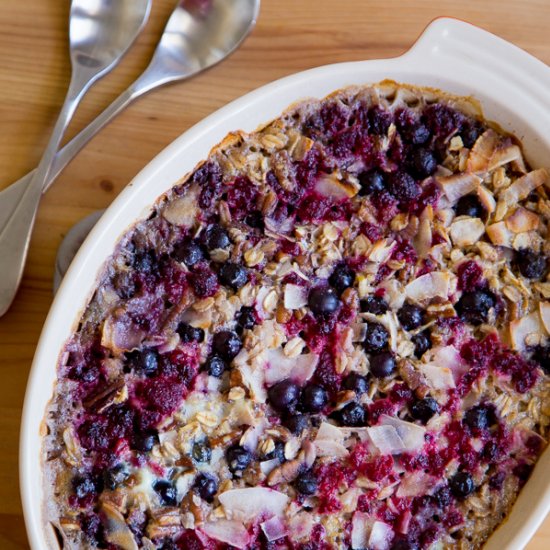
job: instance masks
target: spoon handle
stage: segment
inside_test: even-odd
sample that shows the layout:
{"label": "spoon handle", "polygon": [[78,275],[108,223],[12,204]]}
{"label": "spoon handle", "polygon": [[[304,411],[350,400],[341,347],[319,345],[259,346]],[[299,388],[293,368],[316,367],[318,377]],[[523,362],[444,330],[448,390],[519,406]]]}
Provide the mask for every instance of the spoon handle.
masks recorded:
{"label": "spoon handle", "polygon": [[7,311],[14,298],[20,283],[29,245],[32,230],[44,183],[49,178],[56,153],[66,128],[81,99],[91,84],[91,79],[88,75],[72,79],[62,108],[47,146],[38,166],[24,192],[18,197],[14,204],[7,204],[0,200],[0,208],[3,213],[3,221],[0,227],[0,266],[2,274],[0,281],[0,317]]}

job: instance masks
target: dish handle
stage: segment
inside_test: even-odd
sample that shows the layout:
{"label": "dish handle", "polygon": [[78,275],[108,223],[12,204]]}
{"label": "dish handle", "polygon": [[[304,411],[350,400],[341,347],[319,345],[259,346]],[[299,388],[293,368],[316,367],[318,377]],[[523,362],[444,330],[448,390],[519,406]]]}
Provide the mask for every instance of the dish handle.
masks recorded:
{"label": "dish handle", "polygon": [[550,120],[550,67],[521,49],[485,30],[455,18],[443,17],[431,22],[413,46],[404,56],[422,63],[430,62],[430,70],[441,68],[441,74],[449,74],[449,67],[457,75],[463,73],[485,84],[496,92],[504,85],[508,93],[512,91],[522,100],[522,105],[527,103]]}

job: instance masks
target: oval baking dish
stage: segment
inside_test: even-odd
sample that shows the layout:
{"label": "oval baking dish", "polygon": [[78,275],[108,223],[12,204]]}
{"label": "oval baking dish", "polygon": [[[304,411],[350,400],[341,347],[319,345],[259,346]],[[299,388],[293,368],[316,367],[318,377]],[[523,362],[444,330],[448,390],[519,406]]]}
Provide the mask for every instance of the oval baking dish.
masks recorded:
{"label": "oval baking dish", "polygon": [[[23,413],[20,446],[20,484],[28,536],[33,550],[56,548],[55,538],[42,520],[43,485],[40,459],[43,414],[51,395],[56,376],[55,367],[60,351],[87,303],[103,264],[112,252],[118,239],[134,222],[146,218],[154,201],[207,156],[212,147],[233,130],[253,131],[262,124],[277,117],[292,103],[308,97],[322,98],[333,91],[347,86],[374,83],[387,79],[420,86],[429,86],[463,96],[471,95],[481,102],[485,118],[496,121],[506,130],[512,132],[522,140],[527,159],[533,167],[547,166],[550,153],[550,68],[519,49],[492,35],[468,24],[444,17],[433,22],[409,51],[398,58],[331,65],[299,73],[267,85],[229,104],[189,130],[158,155],[125,189],[106,212],[85,241],[70,268],[58,292],[47,319],[37,349],[29,379]],[[550,452],[546,450],[508,518],[491,537],[486,546],[487,550],[523,548],[550,510],[550,482],[544,472],[550,465]]]}

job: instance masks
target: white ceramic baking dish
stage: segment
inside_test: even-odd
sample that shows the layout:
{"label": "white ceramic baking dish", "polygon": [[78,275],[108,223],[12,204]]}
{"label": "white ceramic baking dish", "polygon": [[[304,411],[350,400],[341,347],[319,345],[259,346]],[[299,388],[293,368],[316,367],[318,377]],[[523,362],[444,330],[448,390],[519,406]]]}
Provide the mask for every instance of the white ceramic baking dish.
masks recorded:
{"label": "white ceramic baking dish", "polygon": [[[140,172],[108,209],[82,246],[63,281],[52,306],[40,338],[29,379],[23,412],[20,445],[20,485],[27,530],[32,550],[43,550],[56,547],[42,519],[42,483],[40,459],[42,417],[51,395],[56,375],[56,364],[62,346],[71,333],[93,290],[99,272],[121,234],[137,220],[146,217],[155,199],[197,164],[229,132],[236,129],[250,131],[279,115],[289,104],[306,97],[322,97],[339,88],[354,84],[374,83],[388,78],[401,82],[434,87],[461,95],[472,95],[481,101],[486,118],[498,121],[503,128],[512,131],[523,140],[527,157],[533,166],[550,166],[550,68],[516,47],[489,33],[456,19],[442,18],[431,23],[411,49],[402,56],[391,59],[345,63],[321,67],[293,75],[267,85],[233,102],[210,116],[179,137]],[[518,550],[524,547],[550,510],[550,453],[548,449],[539,462],[507,521],[495,532],[486,546],[487,550]]]}

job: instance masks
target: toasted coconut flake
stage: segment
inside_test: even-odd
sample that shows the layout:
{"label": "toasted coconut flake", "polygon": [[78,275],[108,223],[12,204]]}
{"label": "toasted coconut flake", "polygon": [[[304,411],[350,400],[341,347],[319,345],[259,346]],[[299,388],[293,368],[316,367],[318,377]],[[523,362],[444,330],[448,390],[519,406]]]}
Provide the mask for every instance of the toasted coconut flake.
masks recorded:
{"label": "toasted coconut flake", "polygon": [[539,225],[539,216],[535,213],[522,207],[518,207],[512,214],[506,217],[505,222],[508,229],[514,233],[521,233],[537,229]]}
{"label": "toasted coconut flake", "polygon": [[480,185],[477,190],[478,197],[485,210],[490,214],[494,212],[496,208],[496,201],[493,194],[484,186]]}
{"label": "toasted coconut flake", "polygon": [[539,308],[541,320],[543,324],[548,335],[550,335],[550,302],[539,302]]}
{"label": "toasted coconut flake", "polygon": [[317,181],[315,185],[315,189],[320,195],[338,200],[350,198],[356,195],[358,191],[357,187],[350,183],[339,180],[335,174],[328,175],[322,175]]}
{"label": "toasted coconut flake", "polygon": [[482,179],[476,175],[471,173],[461,173],[448,176],[436,178],[450,204],[454,205],[461,197],[473,192],[480,186]]}
{"label": "toasted coconut flake", "polygon": [[198,204],[198,198],[200,191],[199,185],[191,185],[182,196],[171,201],[163,211],[162,215],[171,224],[188,228],[193,226],[196,222],[200,212]]}
{"label": "toasted coconut flake", "polygon": [[548,182],[548,173],[546,169],[543,168],[532,171],[516,180],[506,189],[501,193],[500,198],[509,206],[513,206],[519,201],[526,198],[531,192],[540,186]]}
{"label": "toasted coconut flake", "polygon": [[461,216],[452,223],[450,229],[450,236],[454,245],[460,247],[470,246],[478,241],[485,232],[485,226],[482,220],[478,218],[466,217]]}
{"label": "toasted coconut flake", "polygon": [[439,297],[445,299],[448,297],[449,291],[449,287],[451,278],[449,272],[432,272],[423,275],[414,280],[405,287],[405,292],[408,298],[417,301],[421,301],[430,300]]}
{"label": "toasted coconut flake", "polygon": [[467,167],[467,172],[486,172],[489,168],[490,162],[496,150],[500,139],[497,133],[491,129],[487,129],[477,140],[471,150],[468,158]]}
{"label": "toasted coconut flake", "polygon": [[510,144],[496,150],[491,157],[488,169],[491,171],[499,167],[514,161],[521,159],[521,149],[516,145]]}
{"label": "toasted coconut flake", "polygon": [[510,337],[513,349],[520,351],[524,350],[526,346],[526,339],[530,334],[538,335],[542,335],[546,334],[546,330],[539,311],[535,311],[530,314],[510,323]]}
{"label": "toasted coconut flake", "polygon": [[103,524],[105,532],[105,537],[108,542],[125,550],[137,550],[138,548],[132,532],[126,523],[124,518],[120,512],[111,504],[104,501],[101,505],[101,511],[103,520]]}
{"label": "toasted coconut flake", "polygon": [[263,514],[268,517],[281,516],[286,508],[289,498],[284,494],[275,490],[264,487],[253,487],[241,489],[233,489],[225,492],[219,495],[219,501],[223,506],[227,516],[233,519],[245,522],[249,521]]}
{"label": "toasted coconut flake", "polygon": [[396,242],[388,243],[388,239],[383,239],[374,243],[373,247],[368,255],[368,259],[373,262],[378,263],[383,263],[389,259],[397,243]]}
{"label": "toasted coconut flake", "polygon": [[507,227],[505,222],[502,221],[497,223],[487,226],[486,231],[491,241],[494,245],[508,247],[509,249],[512,245],[512,238],[513,234]]}
{"label": "toasted coconut flake", "polygon": [[247,529],[242,522],[232,520],[218,519],[217,521],[209,522],[204,524],[201,529],[208,537],[230,545],[239,549],[246,549],[250,542],[250,536]]}
{"label": "toasted coconut flake", "polygon": [[307,305],[307,289],[302,286],[291,284],[286,284],[284,292],[284,305],[286,309],[290,310],[294,310],[298,309]]}

